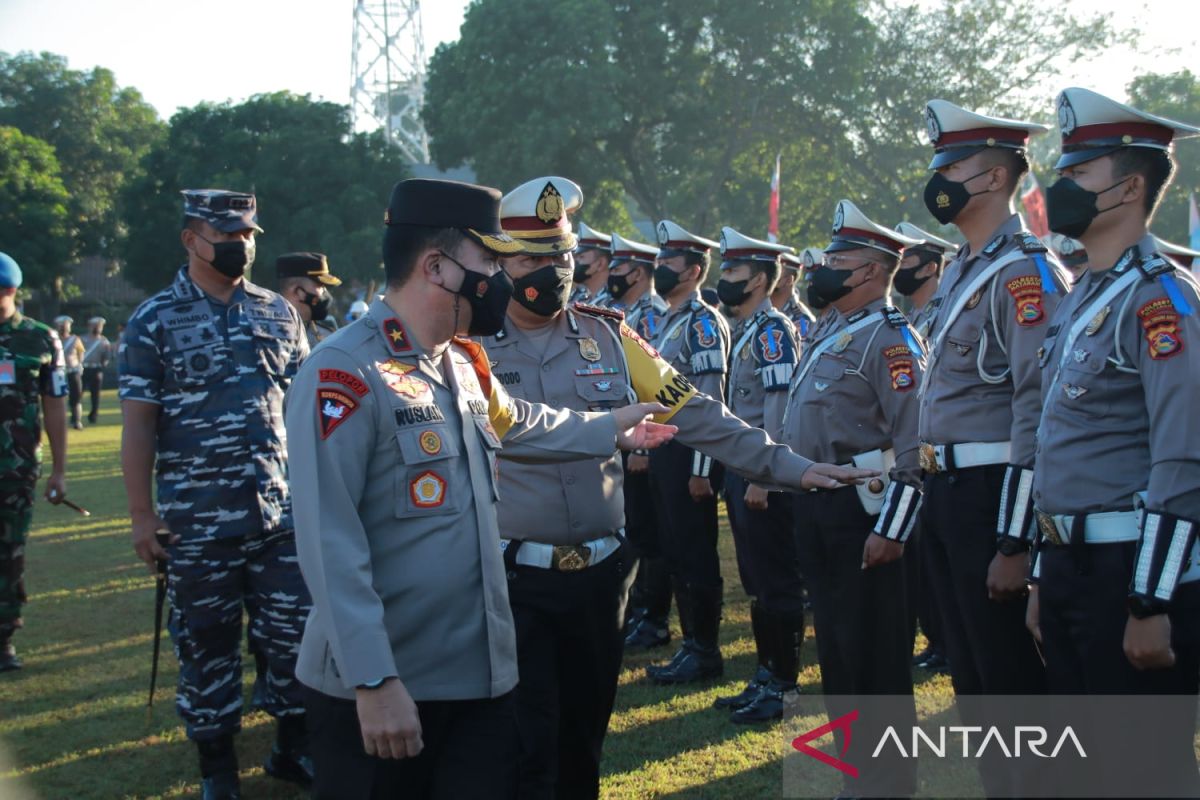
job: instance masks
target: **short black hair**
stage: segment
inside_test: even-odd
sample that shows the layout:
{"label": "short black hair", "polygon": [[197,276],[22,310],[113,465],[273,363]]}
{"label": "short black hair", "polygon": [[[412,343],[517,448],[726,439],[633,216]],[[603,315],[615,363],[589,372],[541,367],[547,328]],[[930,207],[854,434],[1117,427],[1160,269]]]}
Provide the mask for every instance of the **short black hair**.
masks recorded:
{"label": "short black hair", "polygon": [[1002,166],[1006,168],[1008,176],[1008,182],[1005,187],[1011,198],[1015,194],[1023,178],[1030,170],[1030,165],[1024,152],[998,147],[992,147],[984,150],[986,164],[988,169],[997,166]]}
{"label": "short black hair", "polygon": [[398,288],[404,285],[412,275],[418,257],[427,250],[436,249],[453,256],[467,236],[458,228],[441,228],[404,224],[388,225],[383,238],[382,253],[387,284],[391,288]]}
{"label": "short black hair", "polygon": [[698,283],[702,283],[706,280],[711,262],[711,257],[709,251],[697,252],[689,250],[684,252],[684,261],[686,269],[696,265],[700,265],[700,271]]}
{"label": "short black hair", "polygon": [[747,260],[735,263],[744,263],[751,267],[751,278],[758,274],[765,274],[767,277],[766,294],[770,295],[774,291],[778,282],[781,271],[779,260],[767,261],[753,259],[755,260]]}
{"label": "short black hair", "polygon": [[1138,174],[1144,177],[1146,189],[1144,203],[1147,219],[1152,218],[1174,174],[1175,163],[1166,151],[1151,148],[1137,147],[1124,147],[1115,151],[1112,156],[1115,177]]}

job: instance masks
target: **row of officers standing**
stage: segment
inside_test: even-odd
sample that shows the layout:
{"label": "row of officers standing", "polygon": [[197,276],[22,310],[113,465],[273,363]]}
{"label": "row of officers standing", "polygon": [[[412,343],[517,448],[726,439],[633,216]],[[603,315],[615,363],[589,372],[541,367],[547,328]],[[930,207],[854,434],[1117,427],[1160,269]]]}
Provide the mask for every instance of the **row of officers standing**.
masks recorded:
{"label": "row of officers standing", "polygon": [[[243,280],[258,228],[254,197],[222,192],[187,192],[182,239],[190,258],[172,285],[135,312],[120,346],[125,475],[139,556],[169,560],[173,631],[181,667],[178,707],[200,749],[206,797],[238,796],[232,735],[239,727],[237,644],[243,605],[263,671],[262,705],[281,719],[269,772],[312,783],[317,797],[594,797],[624,647],[661,643],[672,596],[684,631],[682,647],[648,676],[668,686],[722,675],[719,630],[724,589],[717,556],[716,494],[726,496],[742,585],[749,595],[758,666],[742,692],[719,701],[737,723],[777,719],[796,686],[804,624],[803,581],[812,595],[823,688],[828,695],[911,694],[912,592],[916,573],[933,594],[957,694],[1197,692],[1200,677],[1195,520],[1200,520],[1200,467],[1187,406],[1196,371],[1196,282],[1161,254],[1147,227],[1172,172],[1171,141],[1200,129],[1145,114],[1081,88],[1059,96],[1063,155],[1047,197],[1051,227],[1085,246],[1090,266],[1075,283],[1013,211],[1029,138],[1045,128],[932,101],[925,111],[935,155],[924,200],[933,216],[963,233],[961,248],[908,223],[888,229],[845,200],[836,206],[829,246],[804,254],[724,228],[718,243],[663,220],[656,248],[571,225],[583,192],[563,177],[537,178],[508,193],[446,181],[401,181],[388,202],[382,248],[388,287],[361,318],[308,348],[305,319],[279,296]],[[1190,721],[1167,720],[1171,764],[1195,778]],[[999,767],[983,775],[989,795],[1019,795],[1021,775]],[[718,296],[731,321],[700,298],[715,253],[721,256]],[[893,286],[918,305],[913,324],[888,301]],[[812,313],[792,295],[803,271]],[[866,774],[846,791],[876,793]],[[157,506],[150,502],[150,470],[157,461]]]}

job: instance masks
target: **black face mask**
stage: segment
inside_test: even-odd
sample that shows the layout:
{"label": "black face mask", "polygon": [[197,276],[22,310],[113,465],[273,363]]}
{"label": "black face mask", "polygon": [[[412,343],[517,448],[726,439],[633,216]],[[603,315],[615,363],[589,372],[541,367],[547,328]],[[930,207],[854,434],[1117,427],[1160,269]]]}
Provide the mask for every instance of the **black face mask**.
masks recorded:
{"label": "black face mask", "polygon": [[618,301],[630,290],[630,279],[636,270],[632,270],[624,275],[618,275],[610,274],[608,280],[607,285],[609,293],[613,300]]}
{"label": "black face mask", "polygon": [[322,321],[328,317],[329,312],[332,300],[331,296],[327,294],[315,294],[302,290],[305,296],[302,301],[311,308],[311,319],[314,321]]}
{"label": "black face mask", "polygon": [[738,307],[744,303],[748,297],[748,293],[746,289],[749,279],[744,279],[740,281],[730,281],[722,278],[718,283],[716,288],[720,301],[726,305],[732,308]]}
{"label": "black face mask", "polygon": [[816,289],[811,280],[806,289],[806,294],[807,304],[813,311],[819,311],[824,309],[829,305],[829,301],[817,294]]}
{"label": "black face mask", "polygon": [[657,266],[654,275],[654,283],[657,293],[665,297],[675,290],[681,281],[681,274],[676,272],[664,264]]}
{"label": "black face mask", "polygon": [[588,277],[588,272],[592,265],[593,264],[584,264],[576,260],[572,278],[575,283],[583,283],[587,281]]}
{"label": "black face mask", "polygon": [[939,172],[935,172],[928,181],[924,191],[924,202],[931,214],[942,224],[950,224],[965,207],[971,198],[987,191],[972,193],[965,188],[965,183],[986,173],[987,169],[960,182],[952,181]]}
{"label": "black face mask", "polygon": [[1098,208],[1097,200],[1100,195],[1126,182],[1132,176],[1127,176],[1101,192],[1092,192],[1081,187],[1071,178],[1061,178],[1046,190],[1047,222],[1051,231],[1076,239],[1083,235],[1095,218],[1100,214],[1118,207],[1121,202],[1103,209]]}
{"label": "black face mask", "polygon": [[572,284],[571,274],[566,267],[547,265],[513,281],[513,299],[522,306],[537,315],[551,317],[566,307]]}
{"label": "black face mask", "polygon": [[932,255],[922,255],[921,260],[913,267],[899,269],[894,276],[893,285],[896,291],[903,296],[911,296],[934,275],[933,274],[917,278],[915,274],[928,265],[938,260],[938,256]]}
{"label": "black face mask", "polygon": [[472,319],[467,331],[470,336],[490,336],[502,330],[508,303],[513,293],[513,282],[502,269],[490,277],[468,268],[444,252],[441,254],[460,267],[464,273],[463,281],[458,290],[445,290],[466,298],[472,311]]}
{"label": "black face mask", "polygon": [[846,286],[845,281],[856,271],[871,266],[872,262],[867,262],[849,270],[836,270],[823,264],[815,268],[810,274],[810,288],[814,289],[818,295],[829,303],[836,301],[850,293],[856,286]]}
{"label": "black face mask", "polygon": [[231,241],[213,242],[197,234],[198,237],[212,246],[214,253],[213,259],[209,263],[218,271],[230,278],[241,278],[252,265],[255,257],[256,247],[252,240],[240,239]]}

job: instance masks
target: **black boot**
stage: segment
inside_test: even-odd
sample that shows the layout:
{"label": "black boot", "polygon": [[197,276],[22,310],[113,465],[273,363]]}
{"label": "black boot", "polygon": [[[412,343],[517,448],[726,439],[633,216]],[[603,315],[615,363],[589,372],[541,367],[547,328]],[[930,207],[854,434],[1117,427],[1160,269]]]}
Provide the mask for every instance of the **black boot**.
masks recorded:
{"label": "black boot", "polygon": [[771,658],[770,645],[763,612],[757,601],[752,599],[750,606],[752,630],[755,642],[758,665],[756,673],[739,694],[718,697],[713,704],[713,708],[730,710],[743,707],[753,701],[757,696],[761,688],[771,678]]}
{"label": "black boot", "polygon": [[800,658],[800,651],[804,633],[804,617],[802,611],[793,613],[767,612],[763,610],[771,648],[773,668],[771,678],[762,688],[758,696],[750,703],[734,711],[730,720],[739,724],[747,724],[777,720],[782,718],[787,695],[796,693]]}
{"label": "black boot", "polygon": [[718,677],[723,674],[723,663],[718,640],[723,592],[722,585],[704,586],[697,584],[688,584],[686,588],[691,608],[692,640],[680,651],[684,654],[666,668],[652,675],[655,681],[662,684],[686,684]]}
{"label": "black boot", "polygon": [[9,639],[0,639],[0,672],[4,672],[17,670],[22,667],[22,660],[17,656],[15,648]]}
{"label": "black boot", "polygon": [[295,783],[306,788],[311,786],[313,778],[313,765],[309,753],[305,714],[298,714],[279,717],[276,741],[264,765],[265,772],[275,778]]}
{"label": "black boot", "polygon": [[211,740],[197,741],[202,779],[201,800],[240,800],[240,785],[238,775],[238,766],[233,736],[228,734]]}
{"label": "black boot", "polygon": [[667,618],[652,618],[642,615],[631,627],[625,639],[624,645],[626,650],[637,652],[668,645],[671,639]]}
{"label": "black boot", "polygon": [[663,672],[673,669],[687,654],[693,639],[693,620],[692,598],[688,585],[675,576],[671,576],[670,583],[675,597],[683,640],[680,647],[667,663],[647,666],[646,671],[648,677],[655,679]]}

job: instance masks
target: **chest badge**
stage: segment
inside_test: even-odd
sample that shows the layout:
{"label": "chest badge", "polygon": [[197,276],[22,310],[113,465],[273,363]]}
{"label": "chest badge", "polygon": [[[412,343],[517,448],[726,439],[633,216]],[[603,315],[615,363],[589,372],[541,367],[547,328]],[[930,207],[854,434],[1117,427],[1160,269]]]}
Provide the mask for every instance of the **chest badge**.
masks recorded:
{"label": "chest badge", "polygon": [[1072,400],[1076,400],[1087,393],[1088,389],[1079,385],[1069,384],[1063,384],[1063,390],[1065,395]]}
{"label": "chest badge", "polygon": [[983,296],[983,289],[981,288],[974,293],[968,300],[965,306],[965,310],[972,310],[978,306]]}
{"label": "chest badge", "polygon": [[1082,364],[1090,357],[1090,353],[1087,351],[1078,348],[1073,351],[1072,356],[1075,362]]}
{"label": "chest badge", "polygon": [[419,435],[418,442],[421,449],[425,454],[431,456],[439,454],[442,450],[443,444],[439,435],[434,430],[426,430]]}
{"label": "chest badge", "polygon": [[598,344],[596,340],[591,338],[584,338],[579,340],[578,345],[580,356],[585,360],[589,362],[598,362],[601,358],[601,352]]}
{"label": "chest badge", "polygon": [[739,357],[743,360],[749,359],[750,355],[750,346],[746,345],[740,352]]}
{"label": "chest badge", "polygon": [[593,381],[593,385],[596,390],[600,392],[609,392],[612,388],[612,382],[608,380]]}
{"label": "chest badge", "polygon": [[830,385],[826,382],[818,381],[814,381],[814,387],[817,392],[824,392]]}
{"label": "chest badge", "polygon": [[445,480],[434,471],[425,471],[410,483],[410,497],[415,508],[435,508],[441,506],[445,500],[446,484]]}
{"label": "chest badge", "polygon": [[844,331],[835,341],[831,348],[834,353],[841,353],[845,351],[853,341],[853,335]]}
{"label": "chest badge", "polygon": [[1085,329],[1085,334],[1089,336],[1095,335],[1103,325],[1111,310],[1111,306],[1106,306],[1091,320]]}
{"label": "chest badge", "polygon": [[955,351],[960,357],[964,357],[968,355],[972,348],[968,345],[956,343],[951,343],[951,344]]}

